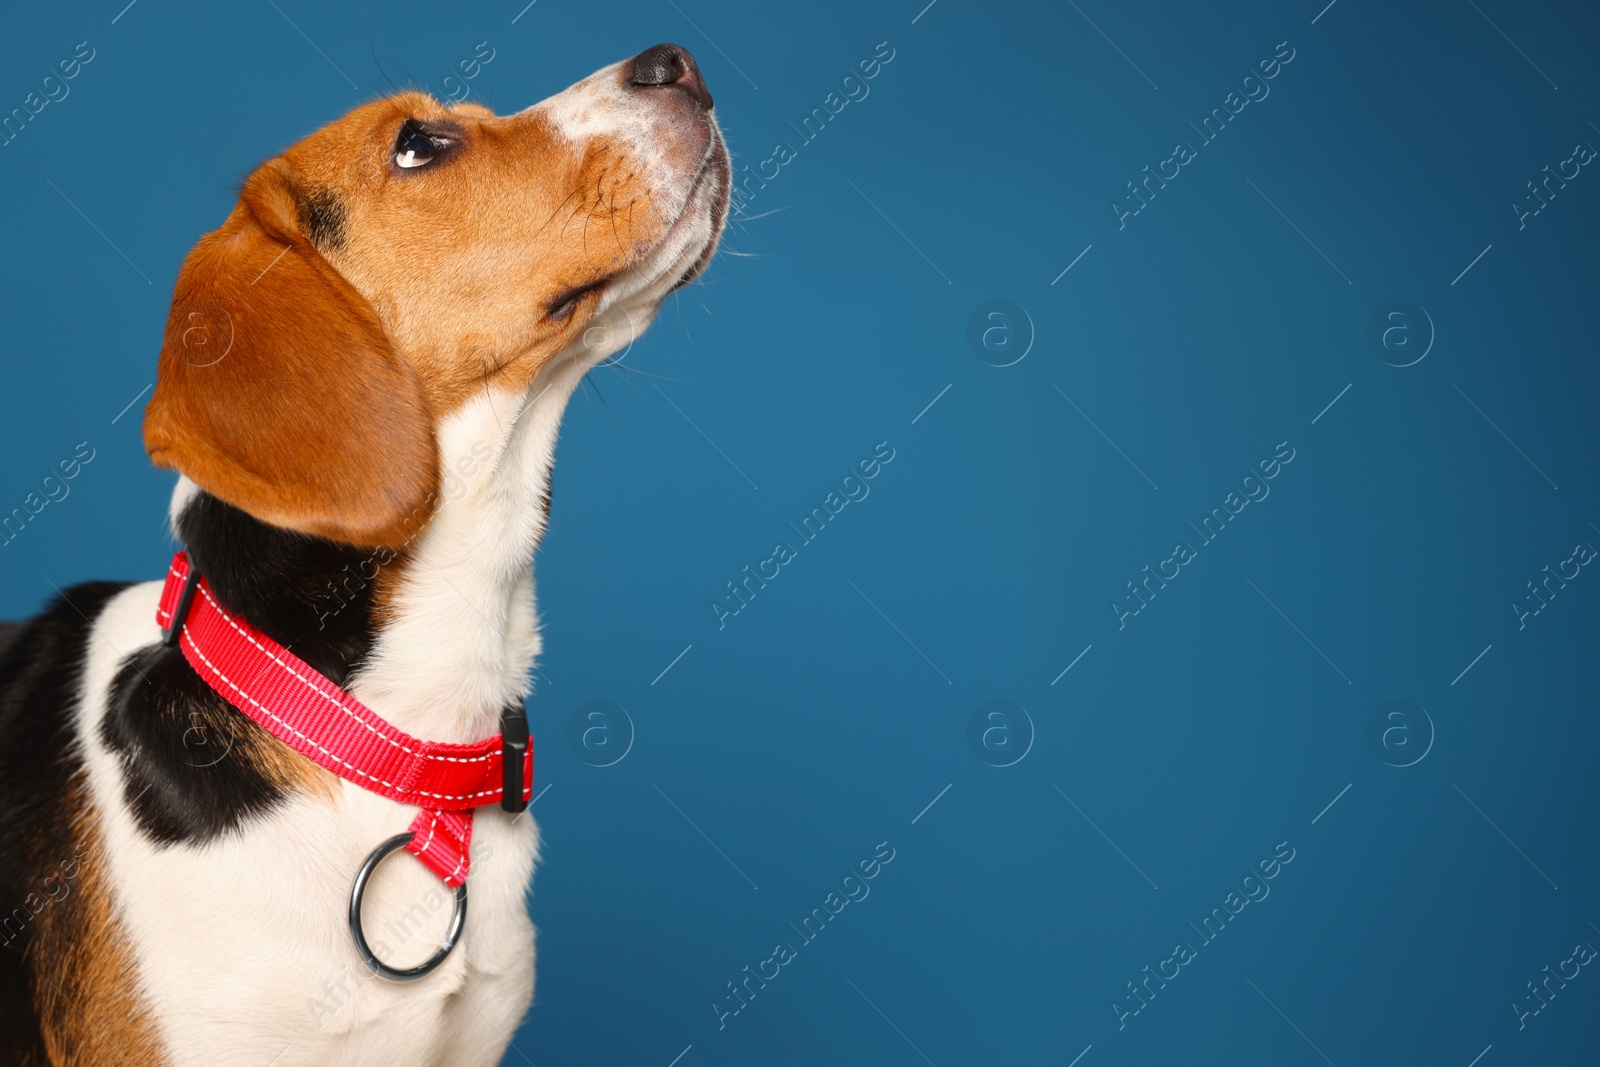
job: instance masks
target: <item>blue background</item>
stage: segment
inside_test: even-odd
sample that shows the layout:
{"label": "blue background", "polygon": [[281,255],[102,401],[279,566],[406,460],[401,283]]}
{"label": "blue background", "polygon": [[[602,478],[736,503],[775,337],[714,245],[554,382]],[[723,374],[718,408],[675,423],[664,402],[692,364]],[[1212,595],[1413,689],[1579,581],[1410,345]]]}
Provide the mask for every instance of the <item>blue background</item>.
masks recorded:
{"label": "blue background", "polygon": [[[798,154],[749,204],[707,278],[669,300],[652,332],[573,401],[560,449],[552,529],[536,563],[547,645],[533,711],[545,856],[531,899],[539,934],[539,993],[507,1063],[568,1064],[1449,1064],[1593,1064],[1600,1032],[1600,979],[1586,969],[1519,1030],[1516,1004],[1583,941],[1600,946],[1594,643],[1600,582],[1587,567],[1521,628],[1512,604],[1581,542],[1597,545],[1595,257],[1600,181],[1587,167],[1521,228],[1512,205],[1584,140],[1598,146],[1600,14],[1583,4],[1136,4],[815,3],[772,10],[714,0],[522,4],[207,4],[115,0],[12,11],[0,48],[0,111],[14,107],[82,39],[96,57],[0,156],[7,245],[0,290],[6,325],[0,509],[15,507],[82,440],[96,457],[0,556],[0,612],[17,618],[69,582],[160,575],[170,476],[150,469],[138,436],[174,272],[195,238],[220,223],[251,166],[395,81],[434,88],[484,40],[496,56],[468,86],[474,99],[513,111],[662,39],[686,44],[701,62],[738,162],[752,166],[788,140]],[[883,440],[896,458],[722,630],[710,604]],[[1135,617],[1110,607],[1283,441],[1295,459]],[[790,930],[882,841],[896,856],[809,946]],[[1190,930],[1283,841],[1295,856],[1212,944]],[[810,145],[790,129],[886,40],[895,57]],[[1211,145],[1191,130],[1285,40],[1295,56]],[[1121,229],[1110,204],[1181,139],[1199,154]],[[719,1029],[728,984],[787,939],[799,956]],[[1127,986],[1182,940],[1199,952],[1136,1016]],[[991,299],[1020,306],[990,337],[994,350],[968,345],[969,318]],[[1368,320],[1389,300],[1411,302],[1389,349],[1368,342]],[[1019,706],[979,743],[969,744],[969,719],[992,699]],[[591,733],[569,743],[571,717],[594,699],[620,706]],[[1368,721],[1396,699],[1422,707],[1374,743]]]}

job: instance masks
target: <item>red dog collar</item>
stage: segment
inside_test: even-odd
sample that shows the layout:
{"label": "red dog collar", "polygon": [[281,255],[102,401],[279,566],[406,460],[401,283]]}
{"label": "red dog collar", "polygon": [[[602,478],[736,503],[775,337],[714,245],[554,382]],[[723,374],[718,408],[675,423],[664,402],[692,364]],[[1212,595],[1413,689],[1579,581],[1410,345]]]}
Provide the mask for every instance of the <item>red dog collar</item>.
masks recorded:
{"label": "red dog collar", "polygon": [[520,706],[504,720],[506,732],[473,744],[447,744],[420,740],[402,732],[250,624],[229,614],[214,598],[205,580],[192,570],[186,552],[179,551],[169,568],[156,619],[203,679],[238,710],[295,751],[342,778],[375,793],[422,809],[409,828],[412,837],[405,847],[452,888],[462,885],[468,875],[473,809],[507,799],[507,810],[523,810],[532,792],[532,747]]}

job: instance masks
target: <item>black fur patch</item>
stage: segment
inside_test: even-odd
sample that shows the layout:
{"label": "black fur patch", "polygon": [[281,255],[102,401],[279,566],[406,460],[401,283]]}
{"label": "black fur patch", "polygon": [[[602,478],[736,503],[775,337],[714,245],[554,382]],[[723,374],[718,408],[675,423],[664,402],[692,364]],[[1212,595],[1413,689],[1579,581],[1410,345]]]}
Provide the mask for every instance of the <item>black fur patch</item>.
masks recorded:
{"label": "black fur patch", "polygon": [[[285,795],[264,769],[272,747],[283,744],[232,707],[198,675],[178,648],[150,647],[128,657],[114,680],[102,729],[102,741],[123,758],[127,800],[145,834],[162,843],[198,843],[236,829],[249,819],[269,812]],[[377,560],[357,548],[267,525],[202,491],[180,514],[176,527],[219,603],[286,647],[336,684],[342,685],[372,644],[372,578]]]}
{"label": "black fur patch", "polygon": [[[71,745],[91,624],[110,598],[126,586],[118,583],[91,583],[70,588],[28,623],[5,623],[0,638],[0,810],[6,817],[0,821],[0,916],[0,1064],[45,1064],[47,1060],[35,1010],[35,973],[28,961],[43,908],[72,909],[78,898],[62,880],[74,855],[72,788],[83,767]],[[72,926],[71,917],[55,916],[59,925]]]}
{"label": "black fur patch", "polygon": [[178,517],[177,530],[220,603],[289,649],[341,687],[369,649],[373,638],[372,620],[373,584],[379,567],[393,558],[393,553],[363,549],[268,525],[202,491]]}
{"label": "black fur patch", "polygon": [[200,842],[235,829],[251,817],[267,813],[284,795],[260,767],[263,747],[282,744],[229,705],[193,670],[179,649],[156,646],[129,656],[113,681],[100,734],[104,743],[122,758],[126,799],[144,834],[161,843]]}
{"label": "black fur patch", "polygon": [[347,213],[343,202],[328,188],[320,188],[313,191],[300,202],[301,223],[309,240],[320,249],[337,249],[343,247],[346,235]]}

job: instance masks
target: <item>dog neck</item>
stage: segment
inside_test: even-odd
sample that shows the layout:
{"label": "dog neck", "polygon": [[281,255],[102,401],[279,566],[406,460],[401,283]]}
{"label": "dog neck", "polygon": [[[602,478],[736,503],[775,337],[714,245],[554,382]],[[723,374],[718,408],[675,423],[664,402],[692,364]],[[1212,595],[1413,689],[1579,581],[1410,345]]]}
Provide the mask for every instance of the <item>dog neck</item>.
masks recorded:
{"label": "dog neck", "polygon": [[548,522],[551,471],[559,425],[568,400],[590,364],[557,357],[524,392],[487,389],[452,413],[438,427],[441,482],[432,513],[403,549],[373,551],[267,525],[181,478],[172,502],[173,527],[198,561],[218,599],[394,725],[415,736],[443,742],[476,741],[497,731],[500,710],[530,694],[529,672],[540,650],[531,562]]}

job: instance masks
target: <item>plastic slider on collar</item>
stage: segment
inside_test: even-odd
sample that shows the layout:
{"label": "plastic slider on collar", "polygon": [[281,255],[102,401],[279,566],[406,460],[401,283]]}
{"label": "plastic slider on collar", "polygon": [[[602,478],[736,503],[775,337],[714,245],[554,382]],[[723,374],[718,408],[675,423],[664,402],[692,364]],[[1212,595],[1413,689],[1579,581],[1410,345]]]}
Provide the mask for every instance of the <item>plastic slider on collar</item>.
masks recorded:
{"label": "plastic slider on collar", "polygon": [[501,807],[508,813],[519,814],[528,808],[528,802],[524,797],[525,785],[523,769],[530,741],[530,730],[525,707],[519,702],[502,710],[501,720],[503,779]]}
{"label": "plastic slider on collar", "polygon": [[161,644],[168,648],[177,646],[201,577],[201,572],[191,556],[189,560],[189,569],[177,604],[173,611],[170,627],[163,632]]}

